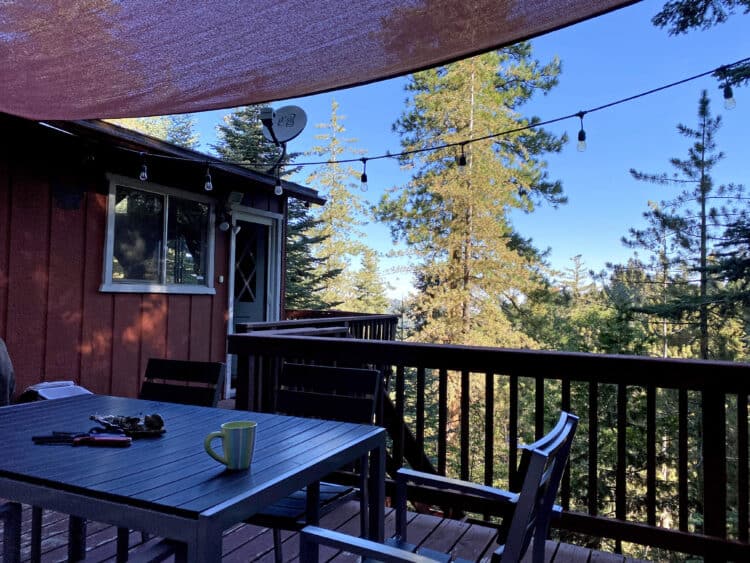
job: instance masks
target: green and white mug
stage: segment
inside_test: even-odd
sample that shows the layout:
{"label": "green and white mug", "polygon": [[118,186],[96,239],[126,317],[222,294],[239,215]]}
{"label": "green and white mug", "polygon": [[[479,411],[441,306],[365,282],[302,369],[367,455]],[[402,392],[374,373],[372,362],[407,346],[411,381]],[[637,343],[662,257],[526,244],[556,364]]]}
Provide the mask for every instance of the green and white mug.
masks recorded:
{"label": "green and white mug", "polygon": [[[249,468],[252,461],[254,448],[257,422],[252,421],[234,421],[221,424],[221,431],[213,432],[207,435],[204,441],[205,450],[209,455],[221,463],[225,464],[228,470],[244,470]],[[211,442],[216,438],[222,439],[223,456],[219,455],[211,446]]]}

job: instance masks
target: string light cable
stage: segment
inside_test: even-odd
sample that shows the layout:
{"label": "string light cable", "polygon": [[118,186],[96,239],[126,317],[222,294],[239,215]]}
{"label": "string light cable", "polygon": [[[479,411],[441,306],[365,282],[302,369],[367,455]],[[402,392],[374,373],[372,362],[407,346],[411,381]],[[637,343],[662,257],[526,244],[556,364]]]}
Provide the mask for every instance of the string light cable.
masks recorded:
{"label": "string light cable", "polygon": [[[733,108],[736,104],[731,87],[723,76],[733,67],[750,63],[750,56],[731,63],[722,65],[688,77],[626,97],[584,110],[554,118],[527,124],[477,137],[467,138],[453,142],[439,144],[428,147],[407,150],[396,153],[388,152],[374,156],[334,160],[309,161],[292,163],[295,167],[316,166],[359,162],[363,162],[362,185],[367,185],[366,165],[368,161],[406,157],[429,152],[434,152],[457,147],[461,148],[461,155],[458,160],[458,166],[465,166],[466,158],[464,151],[467,145],[497,138],[573,119],[579,119],[580,125],[578,136],[578,150],[585,150],[586,133],[583,127],[583,116],[598,112],[673,88],[710,75],[717,75],[723,82],[722,88],[725,107]],[[144,152],[126,147],[116,147],[120,150],[139,154],[141,158],[141,180],[146,181],[148,175],[146,163],[146,158],[160,158],[169,160],[195,162],[192,158]],[[216,163],[240,166],[253,170],[257,170],[268,164],[229,161],[217,159]],[[282,192],[280,178],[280,158],[274,167],[276,172],[275,193]],[[282,155],[287,151],[282,146]],[[207,176],[211,175],[207,170]]]}

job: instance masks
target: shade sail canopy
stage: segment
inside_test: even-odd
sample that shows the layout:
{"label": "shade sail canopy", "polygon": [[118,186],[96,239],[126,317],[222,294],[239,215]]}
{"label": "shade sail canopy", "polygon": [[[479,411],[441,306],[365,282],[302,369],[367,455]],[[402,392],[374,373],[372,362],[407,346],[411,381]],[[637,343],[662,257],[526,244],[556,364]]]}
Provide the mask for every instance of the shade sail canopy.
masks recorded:
{"label": "shade sail canopy", "polygon": [[72,119],[137,116],[194,112],[290,98],[355,85],[411,72],[516,42],[630,4],[633,0],[197,0],[182,2],[165,0],[17,0],[0,5],[0,111],[35,119]]}

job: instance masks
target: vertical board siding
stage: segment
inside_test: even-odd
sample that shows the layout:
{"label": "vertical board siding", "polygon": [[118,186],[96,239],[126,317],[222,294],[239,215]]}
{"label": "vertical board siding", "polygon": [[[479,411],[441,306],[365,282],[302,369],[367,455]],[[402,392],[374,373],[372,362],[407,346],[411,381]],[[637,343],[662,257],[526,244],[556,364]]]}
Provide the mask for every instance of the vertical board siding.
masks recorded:
{"label": "vertical board siding", "polygon": [[184,295],[170,295],[168,298],[167,337],[166,341],[167,345],[167,358],[181,358],[188,359],[190,352],[189,348],[190,310],[190,296]]}
{"label": "vertical board siding", "polygon": [[[216,295],[185,295],[100,293],[106,230],[107,197],[102,176],[87,180],[79,173],[75,159],[68,159],[73,164],[26,160],[18,155],[30,154],[21,145],[17,150],[4,143],[0,148],[0,336],[6,340],[16,373],[16,394],[28,386],[46,380],[72,380],[95,393],[135,396],[139,390],[148,357],[224,361],[226,352],[228,236],[217,231],[214,268]],[[53,183],[64,188],[81,187],[84,193],[78,206],[65,208],[53,197]],[[218,276],[224,276],[224,284],[217,283]]]}
{"label": "vertical board siding", "polygon": [[192,296],[191,300],[190,317],[190,324],[188,332],[190,339],[189,349],[190,349],[189,359],[197,361],[210,361],[210,356],[211,344],[210,340],[211,330],[211,323],[206,321],[211,318],[211,303],[214,297],[206,296]]}
{"label": "vertical board siding", "polygon": [[7,143],[7,136],[3,135],[0,141],[0,338],[6,339],[7,322],[6,318],[7,306],[9,251],[8,241],[10,232],[10,186],[11,172],[9,164],[9,147]]}
{"label": "vertical board siding", "polygon": [[48,288],[50,192],[47,181],[27,165],[20,164],[15,170],[11,192],[11,209],[10,234],[6,242],[9,250],[7,312],[8,322],[6,342],[14,365],[18,391],[29,381],[39,381],[45,379],[45,343]]}
{"label": "vertical board siding", "polygon": [[89,191],[85,197],[85,251],[82,322],[80,384],[95,393],[112,393],[112,327],[114,307],[114,294],[99,293],[99,287],[102,281],[103,247],[105,237],[106,203],[107,199],[105,195]]}
{"label": "vertical board siding", "polygon": [[122,294],[115,297],[114,305],[113,330],[112,379],[112,394],[119,396],[135,396],[139,389],[138,384],[140,376],[140,353],[141,333],[140,314],[142,298],[140,294]]}
{"label": "vertical board siding", "polygon": [[[47,379],[69,380],[80,381],[80,346],[83,299],[82,289],[84,270],[84,212],[82,208],[63,210],[53,204],[51,208],[49,238],[49,274],[46,341],[47,352],[44,372]],[[63,182],[72,184],[77,181],[73,178],[63,178]]]}

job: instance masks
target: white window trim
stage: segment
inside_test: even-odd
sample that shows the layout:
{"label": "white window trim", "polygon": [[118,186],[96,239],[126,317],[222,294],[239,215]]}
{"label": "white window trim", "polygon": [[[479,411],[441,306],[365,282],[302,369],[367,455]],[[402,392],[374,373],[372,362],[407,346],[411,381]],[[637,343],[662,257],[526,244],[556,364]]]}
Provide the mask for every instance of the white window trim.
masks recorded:
{"label": "white window trim", "polygon": [[[215,222],[215,203],[213,199],[204,195],[185,191],[165,186],[148,181],[142,182],[129,177],[108,173],[109,189],[107,204],[107,218],[105,238],[103,273],[103,280],[100,288],[100,292],[131,293],[152,293],[206,295],[214,295],[216,291],[214,285]],[[180,198],[209,204],[209,210],[207,272],[207,285],[165,284],[134,282],[113,282],[112,279],[115,220],[116,186],[122,186],[163,195],[171,195]]]}

